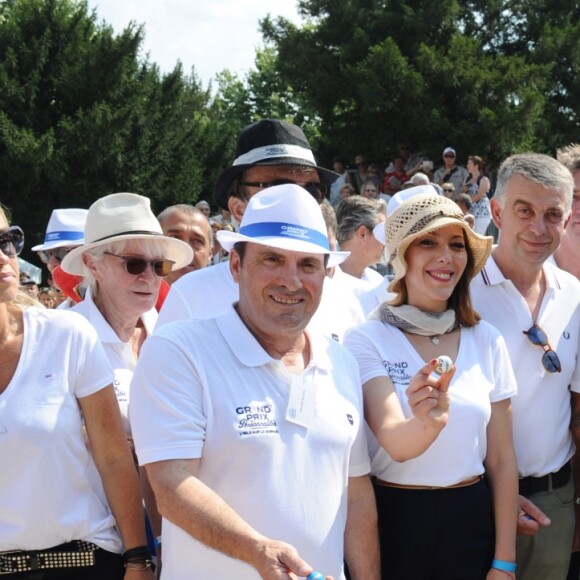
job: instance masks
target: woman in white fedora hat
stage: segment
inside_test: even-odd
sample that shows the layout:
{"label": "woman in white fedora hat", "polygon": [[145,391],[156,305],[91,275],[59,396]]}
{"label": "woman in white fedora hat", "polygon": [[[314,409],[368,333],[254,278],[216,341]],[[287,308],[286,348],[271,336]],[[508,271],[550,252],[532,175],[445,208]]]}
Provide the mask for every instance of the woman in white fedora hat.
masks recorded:
{"label": "woman in white fedora hat", "polygon": [[157,315],[155,308],[161,281],[170,271],[181,268],[190,263],[193,258],[193,252],[188,244],[176,239],[164,236],[160,225],[150,208],[150,199],[132,193],[116,193],[97,200],[89,209],[86,221],[84,244],[73,249],[64,257],[61,265],[65,272],[83,277],[87,290],[85,299],[73,309],[87,318],[96,329],[115,372],[115,385],[126,432],[130,434],[127,410],[130,381],[141,345],[153,329]]}
{"label": "woman in white fedora hat", "polygon": [[[146,545],[145,529],[136,471],[123,434],[121,419],[114,393],[112,372],[94,329],[80,315],[41,308],[18,288],[19,277],[17,256],[24,246],[24,234],[18,226],[9,227],[7,216],[0,206],[0,463],[3,467],[0,479],[0,575],[8,580],[153,580],[152,563]],[[83,427],[90,441],[90,452],[83,438]]]}
{"label": "woman in white fedora hat", "polygon": [[[163,235],[162,229],[151,209],[149,199],[133,193],[115,193],[102,198],[93,203],[88,212],[85,229],[84,244],[70,251],[62,261],[63,271],[82,276],[87,289],[84,301],[72,309],[87,318],[96,329],[115,374],[115,390],[120,407],[126,436],[132,447],[131,431],[128,416],[129,388],[141,346],[154,327],[157,317],[155,306],[162,280],[169,272],[187,266],[193,260],[193,251],[187,243]],[[156,537],[160,534],[160,523],[153,507],[148,510]],[[154,505],[145,485],[147,506]]]}
{"label": "woman in white fedora hat", "polygon": [[[365,417],[373,435],[369,442],[378,512],[383,580],[431,579],[460,580],[498,580],[515,577],[515,546],[517,511],[517,469],[511,429],[511,398],[517,389],[505,343],[496,329],[480,319],[470,303],[469,282],[482,269],[491,250],[492,238],[478,235],[464,221],[462,212],[451,199],[431,194],[419,194],[402,201],[388,216],[385,225],[386,249],[396,273],[388,288],[396,297],[381,304],[363,324],[346,335],[345,344],[358,359],[364,395]],[[440,355],[450,358],[451,372],[434,376]],[[429,387],[417,392],[417,383]]]}

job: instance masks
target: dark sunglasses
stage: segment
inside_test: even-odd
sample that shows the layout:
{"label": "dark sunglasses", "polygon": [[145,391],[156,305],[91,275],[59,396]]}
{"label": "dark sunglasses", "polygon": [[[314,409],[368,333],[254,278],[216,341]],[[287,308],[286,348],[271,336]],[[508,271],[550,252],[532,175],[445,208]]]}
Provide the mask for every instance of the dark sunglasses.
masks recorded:
{"label": "dark sunglasses", "polygon": [[159,277],[165,277],[170,273],[175,262],[170,260],[162,259],[150,261],[137,257],[117,255],[106,251],[105,254],[116,257],[123,260],[125,264],[125,268],[128,274],[136,276],[142,274],[146,269],[149,264],[151,265],[155,274]]}
{"label": "dark sunglasses", "polygon": [[279,185],[292,184],[298,185],[302,187],[312,195],[319,203],[324,199],[326,193],[326,189],[321,183],[307,183],[303,185],[292,180],[280,179],[269,182],[242,182],[241,186],[253,187],[263,189]]}
{"label": "dark sunglasses", "polygon": [[60,263],[69,252],[70,252],[71,248],[65,247],[62,247],[49,250],[41,250],[37,252],[38,256],[44,264],[49,264],[51,257],[53,257]]}
{"label": "dark sunglasses", "polygon": [[451,154],[445,154],[444,157],[447,158],[455,158],[455,155]]}
{"label": "dark sunglasses", "polygon": [[547,372],[553,373],[562,371],[560,360],[556,352],[551,347],[545,333],[537,324],[533,324],[531,328],[527,331],[523,331],[523,332],[533,344],[541,347],[544,351],[542,358],[542,364]]}
{"label": "dark sunglasses", "polygon": [[449,192],[453,193],[454,191],[454,189],[448,188],[443,188],[444,193],[445,192]]}
{"label": "dark sunglasses", "polygon": [[0,233],[0,251],[8,257],[12,258],[18,256],[21,252],[24,246],[24,234],[21,228],[17,226],[12,226]]}

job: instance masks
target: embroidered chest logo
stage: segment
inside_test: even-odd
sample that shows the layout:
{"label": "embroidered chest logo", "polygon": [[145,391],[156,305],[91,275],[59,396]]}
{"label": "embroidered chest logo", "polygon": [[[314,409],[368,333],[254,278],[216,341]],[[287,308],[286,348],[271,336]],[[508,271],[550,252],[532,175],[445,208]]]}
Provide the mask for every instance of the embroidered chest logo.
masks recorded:
{"label": "embroidered chest logo", "polygon": [[278,433],[277,425],[274,406],[268,402],[251,402],[249,405],[236,407],[237,420],[236,427],[240,437],[267,434],[274,434]]}
{"label": "embroidered chest logo", "polygon": [[408,363],[403,361],[399,362],[392,362],[383,360],[383,364],[389,376],[394,383],[404,384],[408,384],[413,376],[408,372]]}

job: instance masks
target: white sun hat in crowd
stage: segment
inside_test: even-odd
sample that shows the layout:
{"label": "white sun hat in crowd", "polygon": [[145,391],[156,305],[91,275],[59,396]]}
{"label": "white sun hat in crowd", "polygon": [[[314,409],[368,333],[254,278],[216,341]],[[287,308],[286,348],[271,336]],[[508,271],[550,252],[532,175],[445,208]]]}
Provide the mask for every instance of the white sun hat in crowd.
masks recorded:
{"label": "white sun hat in crowd", "polygon": [[163,235],[162,229],[157,219],[151,210],[149,198],[131,193],[115,193],[99,199],[92,204],[88,211],[84,235],[84,244],[74,249],[65,256],[61,265],[64,271],[77,275],[83,275],[83,254],[92,249],[102,245],[107,245],[117,241],[141,239],[145,240],[156,239],[162,240],[165,247],[163,258],[174,262],[172,270],[176,270],[189,264],[193,258],[193,251],[188,244],[180,240]]}
{"label": "white sun hat in crowd", "polygon": [[294,184],[283,184],[264,189],[250,198],[238,232],[220,231],[215,235],[225,251],[230,251],[236,242],[250,242],[291,251],[329,255],[328,267],[336,266],[345,260],[351,252],[330,251],[327,230],[321,210],[315,199],[303,188]]}
{"label": "white sun hat in crowd", "polygon": [[36,252],[50,250],[62,247],[76,246],[84,244],[84,229],[88,210],[75,208],[54,209],[48,223],[43,243],[33,247],[31,250]]}

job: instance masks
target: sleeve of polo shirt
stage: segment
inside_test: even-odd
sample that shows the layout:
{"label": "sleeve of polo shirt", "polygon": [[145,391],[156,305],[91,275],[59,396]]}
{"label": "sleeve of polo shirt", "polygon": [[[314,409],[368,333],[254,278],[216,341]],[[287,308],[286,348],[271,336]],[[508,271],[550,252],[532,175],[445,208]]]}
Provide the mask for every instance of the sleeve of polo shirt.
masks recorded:
{"label": "sleeve of polo shirt", "polygon": [[342,346],[343,354],[340,358],[340,376],[349,377],[345,384],[353,385],[349,390],[349,398],[355,406],[360,419],[355,439],[351,447],[349,459],[349,477],[356,477],[365,475],[370,472],[370,461],[366,433],[366,423],[364,417],[363,397],[357,362],[350,352],[346,352]]}
{"label": "sleeve of polo shirt", "polygon": [[511,361],[504,338],[494,327],[490,327],[492,330],[492,348],[491,359],[494,366],[495,387],[490,394],[490,402],[497,402],[517,395],[517,385]]}
{"label": "sleeve of polo shirt", "polygon": [[[73,363],[69,367],[69,373],[74,369],[75,376],[68,378],[74,386],[75,397],[82,398],[93,394],[112,384],[114,379],[113,371],[96,332],[94,328],[84,317],[75,313],[67,312],[66,316],[72,319],[68,332],[72,329],[76,339],[74,349],[71,349],[71,358]],[[56,343],[61,345],[60,340]]]}
{"label": "sleeve of polo shirt", "polygon": [[349,464],[349,477],[356,477],[365,475],[369,473],[371,468],[366,435],[366,422],[364,418],[364,411],[362,401],[362,391],[357,377],[356,383],[359,387],[358,400],[358,407],[360,419],[358,431],[350,453]]}
{"label": "sleeve of polo shirt", "polygon": [[343,344],[353,355],[358,363],[360,379],[362,385],[374,378],[381,376],[389,376],[382,361],[382,357],[378,350],[376,345],[367,331],[368,326],[365,323],[365,329],[359,328],[354,328],[348,331],[344,339]]}
{"label": "sleeve of polo shirt", "polygon": [[136,451],[140,466],[159,461],[177,459],[192,459],[201,457],[204,443],[206,422],[204,411],[204,388],[195,364],[182,345],[188,341],[179,341],[179,326],[187,323],[178,322],[164,328],[162,334],[155,334],[147,339],[142,347],[131,385],[130,398],[130,418]]}

